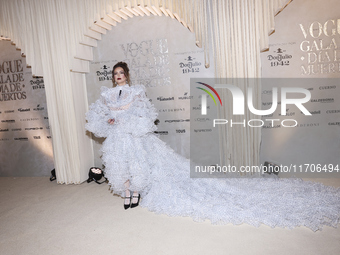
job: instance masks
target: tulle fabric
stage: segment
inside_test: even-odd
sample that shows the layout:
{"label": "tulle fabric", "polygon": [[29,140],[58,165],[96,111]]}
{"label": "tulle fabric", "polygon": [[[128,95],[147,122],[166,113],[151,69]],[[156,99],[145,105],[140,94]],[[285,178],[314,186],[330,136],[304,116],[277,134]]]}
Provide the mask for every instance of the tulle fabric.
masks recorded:
{"label": "tulle fabric", "polygon": [[[145,95],[145,88],[141,85],[133,86],[126,85],[113,88],[101,87],[101,97],[91,105],[89,110],[86,115],[87,122],[85,127],[96,136],[101,137],[106,137],[101,149],[102,158],[105,175],[108,179],[112,190],[116,193],[122,195],[126,188],[124,184],[128,179],[130,182],[130,189],[141,191],[142,195],[146,194],[151,180],[150,175],[152,170],[151,166],[155,165],[155,159],[152,155],[154,146],[151,142],[150,137],[156,129],[154,122],[157,117],[156,110]],[[115,119],[114,125],[108,123],[108,119]]]}
{"label": "tulle fabric", "polygon": [[[340,208],[340,189],[298,179],[261,178],[197,179],[190,179],[190,164],[189,160],[176,153],[153,133],[156,129],[154,122],[157,116],[155,109],[145,95],[145,87],[138,85],[131,87],[126,85],[122,87],[110,88],[102,88],[100,99],[90,106],[90,110],[86,115],[87,122],[86,128],[97,136],[106,137],[101,150],[105,174],[114,193],[123,195],[126,180],[130,180],[131,190],[140,192],[142,199],[140,205],[147,208],[151,211],[172,216],[186,216],[191,217],[196,221],[210,220],[214,224],[239,224],[246,223],[257,227],[263,224],[273,227],[284,227],[293,228],[299,226],[305,226],[315,231],[320,230],[325,225],[335,227],[339,224]],[[110,118],[116,119],[113,125],[107,123]]]}

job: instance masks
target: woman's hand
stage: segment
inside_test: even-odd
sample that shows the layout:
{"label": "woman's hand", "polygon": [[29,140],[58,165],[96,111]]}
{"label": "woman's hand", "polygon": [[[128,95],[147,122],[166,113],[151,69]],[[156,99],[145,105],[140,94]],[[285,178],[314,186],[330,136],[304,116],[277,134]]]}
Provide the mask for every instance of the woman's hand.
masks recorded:
{"label": "woman's hand", "polygon": [[110,124],[114,124],[115,120],[116,119],[109,119],[108,122]]}

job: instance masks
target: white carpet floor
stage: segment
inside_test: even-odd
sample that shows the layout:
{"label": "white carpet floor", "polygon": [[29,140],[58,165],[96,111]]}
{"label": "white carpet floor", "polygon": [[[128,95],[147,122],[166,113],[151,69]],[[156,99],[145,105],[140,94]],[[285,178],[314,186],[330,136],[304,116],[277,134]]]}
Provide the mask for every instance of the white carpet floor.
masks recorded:
{"label": "white carpet floor", "polygon": [[[0,177],[0,254],[7,255],[21,255],[79,254],[124,255],[135,254],[139,255],[164,254],[188,255],[213,254],[234,254],[241,255],[246,254],[305,255],[340,255],[340,228],[325,227],[322,231],[314,232],[304,227],[292,229],[273,228],[263,225],[258,228],[243,224],[236,226],[230,224],[222,226],[211,225],[210,222],[196,223],[191,218],[177,217],[169,217],[165,215],[158,215],[140,207],[124,210],[122,198],[112,195],[107,184],[85,183],[78,185],[58,185],[56,181],[50,182],[48,177],[24,177],[20,178]],[[319,179],[325,184],[340,187],[340,179]]]}

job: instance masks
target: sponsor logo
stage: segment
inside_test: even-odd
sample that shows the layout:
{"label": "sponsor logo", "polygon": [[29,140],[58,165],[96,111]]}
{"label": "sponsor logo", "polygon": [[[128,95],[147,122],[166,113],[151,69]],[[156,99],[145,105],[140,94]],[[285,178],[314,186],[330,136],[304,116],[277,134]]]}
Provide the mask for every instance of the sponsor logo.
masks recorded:
{"label": "sponsor logo", "polygon": [[169,97],[165,98],[160,96],[161,97],[157,97],[157,100],[162,101],[167,101],[174,100],[174,97]]}
{"label": "sponsor logo", "polygon": [[211,120],[208,118],[197,118],[195,119],[194,120],[194,121],[201,122],[205,122]]}
{"label": "sponsor logo", "polygon": [[176,108],[172,109],[159,109],[159,112],[178,112],[185,111],[185,108]]}
{"label": "sponsor logo", "polygon": [[33,108],[34,111],[39,111],[44,110],[44,107],[40,107],[40,104],[38,104],[36,108]]}
{"label": "sponsor logo", "polygon": [[22,109],[24,108],[19,108],[18,111],[21,112],[25,112],[30,111],[30,108]]}
{"label": "sponsor logo", "polygon": [[35,121],[40,119],[38,118],[28,118],[24,119],[20,119],[20,121]]}
{"label": "sponsor logo", "polygon": [[41,130],[44,128],[42,127],[35,127],[31,128],[26,128],[24,129],[28,131],[33,130]]}
{"label": "sponsor logo", "polygon": [[300,124],[296,126],[298,127],[318,127],[319,125],[319,123],[307,123],[305,124]]}
{"label": "sponsor logo", "polygon": [[340,113],[340,110],[327,110],[326,113],[329,114]]}
{"label": "sponsor logo", "polygon": [[188,92],[185,92],[183,96],[178,97],[179,100],[189,100],[193,98],[193,96],[188,96]]}
{"label": "sponsor logo", "polygon": [[15,123],[15,120],[1,120],[2,123]]}
{"label": "sponsor logo", "polygon": [[184,74],[187,73],[191,73],[200,72],[200,65],[201,67],[202,63],[194,60],[197,59],[190,56],[189,56],[185,59],[185,63],[184,61],[180,63],[179,62],[179,66],[182,70],[183,75]]}
{"label": "sponsor logo", "polygon": [[[271,106],[274,104],[271,102],[262,102],[262,105],[265,106]],[[281,105],[281,102],[278,102],[279,105]],[[265,116],[267,115],[262,115]]]}
{"label": "sponsor logo", "polygon": [[1,129],[0,127],[0,132],[6,132],[10,130],[8,129]]}
{"label": "sponsor logo", "polygon": [[96,72],[96,73],[98,77],[99,81],[112,80],[112,70],[110,68],[112,67],[107,67],[109,66],[105,65],[99,69],[101,69],[101,70]]}
{"label": "sponsor logo", "polygon": [[194,67],[202,65],[200,64],[202,63],[195,61],[197,62],[193,62],[183,63],[184,62],[179,63],[180,68],[188,68],[190,69]]}
{"label": "sponsor logo", "polygon": [[190,119],[184,119],[186,120],[182,119],[178,119],[180,120],[166,120],[164,121],[170,123],[177,122],[175,123],[180,122],[190,122]]}
{"label": "sponsor logo", "polygon": [[322,99],[312,99],[311,102],[316,103],[314,102],[325,103],[333,103],[334,102],[334,98],[324,98]]}
{"label": "sponsor logo", "polygon": [[26,137],[17,137],[19,138],[14,138],[14,140],[19,141],[28,141],[28,138]]}
{"label": "sponsor logo", "polygon": [[22,129],[20,128],[15,128],[10,131],[22,131]]}
{"label": "sponsor logo", "polygon": [[155,131],[154,133],[161,135],[168,135],[168,131]]}
{"label": "sponsor logo", "polygon": [[266,126],[262,126],[262,128],[266,129],[271,128],[269,129],[274,128],[279,128],[282,126],[280,125],[276,125],[272,126],[268,125]]}
{"label": "sponsor logo", "polygon": [[276,55],[267,55],[268,61],[271,61],[271,67],[282,66],[289,65],[289,60],[286,59],[292,59],[292,55],[289,55],[285,53],[283,53],[287,51],[280,48],[273,52],[278,54]]}
{"label": "sponsor logo", "polygon": [[212,129],[194,129],[194,132],[199,132],[197,133],[202,132],[212,132]]}
{"label": "sponsor logo", "polygon": [[[194,107],[196,106],[192,107],[192,110],[202,110],[202,107],[200,106]],[[207,106],[207,109],[210,109],[210,106]]]}
{"label": "sponsor logo", "polygon": [[[262,94],[266,94],[271,95],[272,94],[272,90],[264,90],[263,89]],[[312,91],[315,89],[313,88],[306,88],[307,90]]]}
{"label": "sponsor logo", "polygon": [[184,129],[176,129],[176,133],[185,133],[187,131]]}
{"label": "sponsor logo", "polygon": [[32,85],[32,89],[34,90],[38,89],[42,89],[46,88],[44,86],[44,80],[42,79],[37,79],[34,81],[35,80],[30,80],[30,84]]}
{"label": "sponsor logo", "polygon": [[271,95],[272,94],[272,90],[264,90],[263,89],[262,94],[270,94]]}
{"label": "sponsor logo", "polygon": [[267,56],[269,61],[275,60],[277,61],[281,61],[285,59],[289,59],[292,58],[292,55],[284,54],[286,55],[278,54],[277,56],[269,55]]}
{"label": "sponsor logo", "polygon": [[321,90],[334,89],[336,89],[336,86],[321,86],[320,85],[319,90]]}

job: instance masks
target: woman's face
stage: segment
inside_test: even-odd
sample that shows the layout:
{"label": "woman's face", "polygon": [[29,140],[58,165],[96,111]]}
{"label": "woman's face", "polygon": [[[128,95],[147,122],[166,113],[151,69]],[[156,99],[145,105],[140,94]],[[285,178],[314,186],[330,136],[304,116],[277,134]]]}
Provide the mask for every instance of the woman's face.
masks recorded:
{"label": "woman's face", "polygon": [[121,67],[117,67],[114,71],[114,81],[120,86],[125,85],[127,80],[125,76],[124,69]]}

